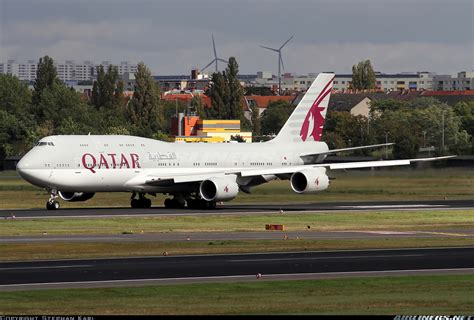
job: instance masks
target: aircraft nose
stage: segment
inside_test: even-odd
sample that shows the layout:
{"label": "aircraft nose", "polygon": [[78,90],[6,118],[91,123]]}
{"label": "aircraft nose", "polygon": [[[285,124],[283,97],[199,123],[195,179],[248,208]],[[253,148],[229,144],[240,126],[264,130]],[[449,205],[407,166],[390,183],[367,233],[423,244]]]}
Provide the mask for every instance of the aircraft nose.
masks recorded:
{"label": "aircraft nose", "polygon": [[27,174],[28,169],[30,169],[32,168],[31,161],[31,155],[30,157],[27,153],[25,156],[23,156],[17,164],[16,167],[16,169],[20,176],[22,176],[24,179]]}
{"label": "aircraft nose", "polygon": [[28,168],[28,163],[26,159],[25,160],[26,156],[23,156],[19,161],[16,166],[16,170],[20,173],[24,170]]}

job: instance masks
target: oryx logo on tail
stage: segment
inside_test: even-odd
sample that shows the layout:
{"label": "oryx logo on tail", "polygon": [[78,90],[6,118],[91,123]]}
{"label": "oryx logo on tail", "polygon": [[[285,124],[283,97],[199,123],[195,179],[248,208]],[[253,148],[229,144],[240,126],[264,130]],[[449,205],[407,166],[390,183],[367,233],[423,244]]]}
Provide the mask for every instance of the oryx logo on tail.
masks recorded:
{"label": "oryx logo on tail", "polygon": [[320,73],[301,99],[293,112],[283,126],[279,133],[272,141],[275,143],[309,143],[320,142],[323,129],[329,101],[335,75],[332,73]]}
{"label": "oryx logo on tail", "polygon": [[325,116],[322,115],[325,114],[326,106],[320,106],[320,104],[332,90],[332,86],[329,85],[333,82],[333,77],[326,85],[320,93],[309,110],[302,125],[300,133],[301,139],[306,142],[309,132],[310,124],[312,121],[313,125],[312,132],[309,134],[313,137],[314,141],[320,141],[325,121]]}

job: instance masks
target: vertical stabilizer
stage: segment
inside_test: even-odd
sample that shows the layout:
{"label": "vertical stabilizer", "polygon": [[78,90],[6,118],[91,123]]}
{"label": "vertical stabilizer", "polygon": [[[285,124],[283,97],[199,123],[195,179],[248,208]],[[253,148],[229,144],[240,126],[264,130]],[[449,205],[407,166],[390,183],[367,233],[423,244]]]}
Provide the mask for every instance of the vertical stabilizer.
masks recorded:
{"label": "vertical stabilizer", "polygon": [[311,142],[320,141],[324,125],[328,105],[333,85],[334,74],[330,73],[320,73],[307,91],[304,96],[278,134],[272,141],[277,142],[295,143],[296,142]]}

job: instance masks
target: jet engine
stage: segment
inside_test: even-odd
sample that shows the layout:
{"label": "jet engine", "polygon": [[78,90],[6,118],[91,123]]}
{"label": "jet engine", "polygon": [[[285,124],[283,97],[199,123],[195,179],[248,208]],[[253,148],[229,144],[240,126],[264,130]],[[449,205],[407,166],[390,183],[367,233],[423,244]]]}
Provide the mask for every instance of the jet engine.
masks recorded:
{"label": "jet engine", "polygon": [[293,191],[297,193],[309,193],[322,191],[328,188],[329,184],[329,178],[326,173],[326,168],[314,168],[293,173],[290,178],[290,184]]}
{"label": "jet engine", "polygon": [[96,194],[94,193],[72,192],[63,192],[59,191],[58,193],[61,198],[66,201],[72,202],[76,202],[85,201],[90,199]]}
{"label": "jet engine", "polygon": [[239,189],[238,185],[235,180],[235,178],[228,177],[215,177],[208,179],[201,182],[199,189],[200,196],[207,201],[226,201],[231,200],[237,196]]}

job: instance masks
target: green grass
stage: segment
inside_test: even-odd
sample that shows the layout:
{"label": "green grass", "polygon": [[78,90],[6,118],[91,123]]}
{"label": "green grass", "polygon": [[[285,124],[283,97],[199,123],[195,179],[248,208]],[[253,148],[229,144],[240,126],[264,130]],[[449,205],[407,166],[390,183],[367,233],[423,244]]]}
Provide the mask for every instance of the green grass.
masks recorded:
{"label": "green grass", "polygon": [[185,241],[183,236],[183,241],[155,241],[133,242],[126,240],[119,242],[44,242],[0,244],[0,261],[15,261],[61,259],[80,259],[104,257],[161,256],[165,251],[168,255],[213,254],[240,253],[273,252],[317,251],[328,250],[374,249],[403,248],[423,247],[474,246],[474,238],[443,238],[439,237],[421,238],[390,238],[368,239],[340,239],[318,240],[305,239],[304,237],[284,240],[284,232],[279,240],[224,240],[202,241]]}
{"label": "green grass", "polygon": [[[399,168],[390,170],[371,170],[333,171],[328,174],[335,178],[328,189],[320,193],[307,195],[299,195],[292,192],[288,181],[274,181],[254,188],[252,194],[241,193],[232,203],[277,203],[300,202],[347,201],[414,200],[470,199],[474,199],[474,170],[465,168],[423,169]],[[30,185],[19,178],[15,172],[5,172],[0,178],[0,208],[43,208],[48,197],[45,191]],[[125,193],[98,193],[94,198],[86,202],[62,203],[63,208],[81,207],[120,206],[129,206],[129,195]],[[166,197],[161,195],[156,198],[152,198],[154,205],[161,205]]]}
{"label": "green grass", "polygon": [[447,276],[412,276],[359,278],[293,281],[267,281],[257,280],[253,282],[170,285],[130,288],[82,289],[69,289],[11,292],[0,293],[0,314],[69,314],[106,315],[113,314],[136,315],[176,315],[180,314],[189,315],[284,314],[346,314],[377,315],[412,314],[465,315],[474,313],[474,275],[451,275]]}
{"label": "green grass", "polygon": [[125,232],[144,233],[165,232],[221,232],[244,231],[264,231],[266,224],[283,224],[286,231],[307,231],[309,225],[312,232],[319,231],[383,230],[396,230],[400,231],[415,230],[430,231],[454,229],[472,229],[474,225],[474,210],[442,210],[436,211],[349,212],[313,213],[283,213],[243,215],[172,216],[124,217],[90,218],[5,219],[0,219],[0,234],[4,236],[24,235],[23,236],[41,235],[46,231],[49,235],[72,234],[121,234]]}

